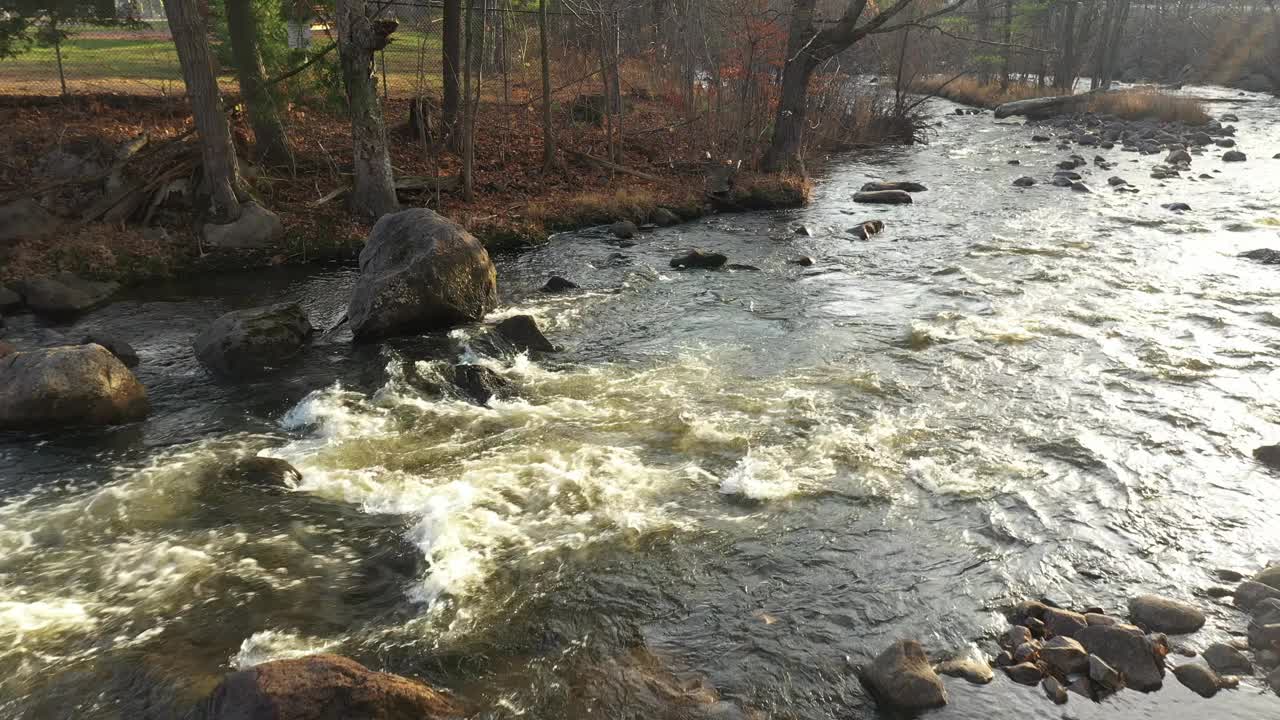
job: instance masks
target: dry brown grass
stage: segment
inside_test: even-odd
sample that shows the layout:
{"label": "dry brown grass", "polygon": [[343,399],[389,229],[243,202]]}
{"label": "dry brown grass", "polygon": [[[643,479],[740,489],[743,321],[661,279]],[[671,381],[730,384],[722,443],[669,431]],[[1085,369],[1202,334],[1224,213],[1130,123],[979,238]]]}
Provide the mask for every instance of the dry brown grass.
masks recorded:
{"label": "dry brown grass", "polygon": [[1028,83],[1012,83],[1006,88],[1002,88],[1000,83],[980,83],[976,78],[964,77],[952,80],[941,76],[921,77],[911,83],[911,90],[916,93],[936,95],[958,103],[985,108],[993,108],[1003,103],[1062,94],[1060,90],[1048,86],[1042,87]]}
{"label": "dry brown grass", "polygon": [[1149,119],[1170,122],[1178,121],[1188,125],[1199,125],[1207,123],[1211,119],[1200,100],[1186,96],[1172,95],[1154,88],[1135,88],[1123,91],[1103,93],[1093,96],[1089,105],[1089,110],[1096,113],[1110,115],[1129,120]]}

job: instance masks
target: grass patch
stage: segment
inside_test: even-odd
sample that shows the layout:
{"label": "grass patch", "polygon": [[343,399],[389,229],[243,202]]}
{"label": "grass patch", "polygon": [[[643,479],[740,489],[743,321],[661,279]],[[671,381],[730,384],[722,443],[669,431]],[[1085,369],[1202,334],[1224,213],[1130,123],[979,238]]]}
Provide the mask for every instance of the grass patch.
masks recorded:
{"label": "grass patch", "polygon": [[911,85],[911,91],[919,94],[934,95],[962,104],[991,109],[1007,102],[1060,95],[1065,93],[1055,88],[1027,83],[1012,83],[1007,87],[1002,87],[1000,83],[982,83],[971,77],[962,77],[954,80],[938,76],[917,78]]}
{"label": "grass patch", "polygon": [[1187,125],[1203,125],[1211,120],[1202,103],[1197,98],[1169,94],[1153,88],[1136,88],[1128,90],[1096,94],[1089,102],[1089,111],[1130,120],[1156,120],[1168,122],[1181,122]]}

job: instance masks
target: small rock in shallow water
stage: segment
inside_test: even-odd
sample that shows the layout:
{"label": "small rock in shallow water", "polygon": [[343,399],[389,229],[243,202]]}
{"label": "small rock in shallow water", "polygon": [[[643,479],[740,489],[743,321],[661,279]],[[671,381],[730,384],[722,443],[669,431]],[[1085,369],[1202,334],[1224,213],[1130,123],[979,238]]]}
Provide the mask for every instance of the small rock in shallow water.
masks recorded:
{"label": "small rock in shallow water", "polygon": [[1117,671],[1096,655],[1089,655],[1089,679],[1107,689],[1118,690],[1124,686],[1123,678]]}
{"label": "small rock in shallow water", "polygon": [[1050,137],[1043,135],[1033,135],[1031,139],[1035,142],[1048,142],[1052,139]]}
{"label": "small rock in shallow water", "polygon": [[852,227],[848,229],[849,233],[858,239],[863,240],[867,240],[873,235],[877,234],[883,230],[885,224],[880,220],[871,220]]}
{"label": "small rock in shallow water", "polygon": [[1221,681],[1213,670],[1198,663],[1187,663],[1174,667],[1172,672],[1180,683],[1205,698],[1214,697],[1220,688]]}
{"label": "small rock in shallow water", "polygon": [[809,225],[801,225],[794,230],[794,234],[798,236],[808,237],[812,237],[816,235],[816,233]]}
{"label": "small rock in shallow water", "polygon": [[738,263],[732,263],[725,266],[728,270],[759,272],[762,269],[753,265]]}
{"label": "small rock in shallow water", "polygon": [[913,192],[922,192],[928,190],[925,186],[917,182],[905,181],[897,181],[893,182],[869,182],[864,184],[861,188],[861,192],[874,192],[898,190],[910,193]]}
{"label": "small rock in shallow water", "polygon": [[798,265],[804,267],[812,266],[814,263],[814,258],[807,256],[797,257],[788,261],[791,264]]}
{"label": "small rock in shallow water", "polygon": [[675,213],[669,209],[664,207],[657,207],[651,215],[651,221],[655,224],[661,227],[666,227],[676,225],[681,222],[681,218]]}
{"label": "small rock in shallow water", "polygon": [[1032,640],[1032,636],[1029,629],[1020,625],[1015,625],[1007,630],[1001,637],[999,643],[1002,647],[1010,651]]}
{"label": "small rock in shallow water", "polygon": [[1214,571],[1217,578],[1225,582],[1239,582],[1245,578],[1244,574],[1234,570],[1228,569],[1218,569]]}
{"label": "small rock in shallow water", "polygon": [[1230,588],[1219,586],[1210,586],[1204,590],[1206,595],[1212,598],[1219,599],[1232,596],[1235,591]]}
{"label": "small rock in shallow water", "polygon": [[993,680],[994,674],[988,663],[973,658],[963,657],[944,661],[935,667],[936,672],[943,675],[961,678],[973,684],[987,684]]}
{"label": "small rock in shallow water", "polygon": [[1247,611],[1251,611],[1266,599],[1280,599],[1280,590],[1256,581],[1246,580],[1237,587],[1233,595],[1233,604],[1237,607]]}
{"label": "small rock in shallow water", "polygon": [[911,640],[901,640],[888,647],[860,672],[860,679],[871,690],[878,703],[888,707],[909,712],[917,712],[947,705],[947,695],[941,680],[930,665],[923,648],[919,643]]}
{"label": "small rock in shallow water", "polygon": [[1037,181],[1033,178],[1028,176],[1024,176],[1018,178],[1013,181],[1013,185],[1019,187],[1030,187],[1035,185]]}
{"label": "small rock in shallow water", "polygon": [[1232,150],[1222,154],[1222,160],[1225,162],[1243,162],[1247,160],[1247,156],[1243,152]]}
{"label": "small rock in shallow water", "polygon": [[639,231],[635,223],[629,220],[622,220],[612,224],[609,229],[614,236],[623,239],[629,239],[635,236]]}
{"label": "small rock in shallow water", "polygon": [[1013,657],[1015,664],[1034,662],[1039,659],[1039,653],[1040,649],[1039,645],[1036,641],[1032,640],[1016,647],[1013,652]]}
{"label": "small rock in shallow water", "polygon": [[1041,685],[1046,696],[1056,704],[1061,705],[1068,702],[1068,695],[1066,690],[1058,680],[1054,676],[1044,678]]}
{"label": "small rock in shallow water", "polygon": [[1253,673],[1253,665],[1245,655],[1237,649],[1224,643],[1214,643],[1204,650],[1203,655],[1206,662],[1218,673],[1229,675],[1247,675]]}
{"label": "small rock in shallow water", "polygon": [[885,191],[863,192],[858,192],[853,195],[853,201],[861,203],[886,204],[909,204],[913,203],[912,197],[908,192],[900,190],[883,190]]}
{"label": "small rock in shallow water", "polygon": [[1076,637],[1091,655],[1124,675],[1129,686],[1144,692],[1158,690],[1162,685],[1164,665],[1162,661],[1157,659],[1157,651],[1150,640],[1136,628],[1122,625],[1102,626],[1094,625],[1080,630]]}
{"label": "small rock in shallow water", "polygon": [[1035,664],[1029,662],[1025,662],[1003,668],[1008,677],[1017,683],[1025,685],[1032,686],[1039,684],[1043,676],[1041,669]]}
{"label": "small rock in shallow water", "polygon": [[551,293],[562,292],[579,288],[577,284],[567,279],[560,276],[551,276],[542,288],[543,292]]}
{"label": "small rock in shallow water", "polygon": [[[1241,253],[1238,257],[1254,260],[1266,265],[1280,264],[1280,251],[1266,248],[1261,248]],[[1265,446],[1255,449],[1254,458],[1274,468],[1280,468],[1280,446]],[[1275,459],[1265,460],[1258,453],[1266,453]]]}
{"label": "small rock in shallow water", "polygon": [[497,323],[494,328],[498,334],[518,349],[536,351],[553,352],[557,349],[544,335],[533,317],[528,315],[516,315],[504,319]]}
{"label": "small rock in shallow water", "polygon": [[1181,202],[1164,204],[1160,207],[1175,212],[1191,211],[1191,207],[1187,203]]}
{"label": "small rock in shallow water", "polygon": [[1120,186],[1128,185],[1127,181],[1123,179],[1118,176],[1113,176],[1108,179],[1108,184],[1113,187]]}
{"label": "small rock in shallow water", "polygon": [[80,344],[97,344],[107,349],[111,354],[115,356],[127,367],[131,368],[139,365],[139,357],[133,347],[123,340],[116,337],[99,333],[89,333],[81,339]]}
{"label": "small rock in shallow water", "polygon": [[1007,162],[1008,165],[1016,166],[1021,164],[1019,160],[1015,159],[1012,159],[1008,161]]}
{"label": "small rock in shallow water", "polygon": [[1087,626],[1087,621],[1083,615],[1071,611],[1058,608],[1047,608],[1044,614],[1043,620],[1049,633],[1053,635],[1058,635],[1068,637],[1073,637]]}
{"label": "small rock in shallow water", "polygon": [[1056,187],[1062,187],[1067,188],[1072,186],[1072,180],[1064,176],[1059,175],[1055,175],[1051,183]]}
{"label": "small rock in shallow water", "polygon": [[[1269,445],[1256,448],[1253,452],[1254,458],[1261,463],[1272,468],[1280,469],[1280,445]],[[1265,264],[1280,264],[1280,252],[1265,249],[1251,251],[1241,254],[1242,257],[1260,260]]]}
{"label": "small rock in shallow water", "polygon": [[673,268],[697,268],[712,269],[722,267],[727,261],[727,257],[722,254],[695,249],[683,255],[672,259],[669,264]]}

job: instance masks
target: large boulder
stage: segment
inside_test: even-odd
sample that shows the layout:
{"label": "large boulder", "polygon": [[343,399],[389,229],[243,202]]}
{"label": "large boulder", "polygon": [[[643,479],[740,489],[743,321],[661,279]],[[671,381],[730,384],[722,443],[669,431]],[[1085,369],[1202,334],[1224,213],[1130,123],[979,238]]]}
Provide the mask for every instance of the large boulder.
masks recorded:
{"label": "large boulder", "polygon": [[206,223],[203,227],[203,242],[209,247],[227,249],[260,249],[274,246],[283,234],[284,230],[282,222],[278,215],[254,202],[246,202],[241,205],[241,214],[233,221],[226,224],[218,224]]}
{"label": "large boulder", "polygon": [[229,312],[221,316],[194,340],[195,354],[202,364],[218,375],[235,378],[259,375],[280,367],[298,355],[313,329],[306,315],[296,303],[283,303],[275,305]]}
{"label": "large boulder", "polygon": [[60,220],[33,199],[23,198],[0,206],[0,246],[27,240],[34,240],[53,234],[58,228]]}
{"label": "large boulder", "polygon": [[105,348],[95,344],[10,353],[0,359],[0,429],[28,429],[80,425],[106,425],[133,421],[145,417],[150,409],[146,391],[129,370]]}
{"label": "large boulder", "polygon": [[1108,665],[1123,674],[1129,687],[1145,692],[1157,690],[1163,685],[1164,664],[1157,659],[1155,649],[1145,635],[1135,627],[1119,625],[1091,625],[1081,630],[1074,636],[1091,654],[1098,657]]}
{"label": "large boulder", "polygon": [[458,225],[427,209],[415,208],[383,216],[374,227],[360,255],[360,275],[349,304],[348,317],[354,337],[361,340],[440,329],[479,320],[497,305],[497,286],[496,271],[487,252],[480,242]]}
{"label": "large boulder", "polygon": [[56,316],[67,316],[84,312],[105,303],[119,288],[119,284],[114,282],[97,282],[83,279],[71,273],[62,273],[53,277],[44,277],[20,281],[13,284],[14,289],[21,295],[28,308],[37,313]]}
{"label": "large boulder", "polygon": [[204,720],[376,720],[435,720],[439,718],[460,717],[463,713],[452,699],[427,685],[401,676],[373,671],[347,658],[334,655],[322,654],[300,658],[274,661],[228,674],[201,706],[195,716]]}
{"label": "large boulder", "polygon": [[1191,605],[1157,595],[1144,595],[1132,598],[1129,604],[1131,621],[1151,632],[1159,632],[1175,634],[1184,634],[1196,632],[1204,625],[1206,619],[1203,612]]}
{"label": "large boulder", "polygon": [[942,682],[931,666],[923,648],[917,641],[901,640],[894,643],[877,656],[860,674],[861,680],[874,695],[879,703],[891,708],[908,712],[917,712],[946,705],[947,694]]}

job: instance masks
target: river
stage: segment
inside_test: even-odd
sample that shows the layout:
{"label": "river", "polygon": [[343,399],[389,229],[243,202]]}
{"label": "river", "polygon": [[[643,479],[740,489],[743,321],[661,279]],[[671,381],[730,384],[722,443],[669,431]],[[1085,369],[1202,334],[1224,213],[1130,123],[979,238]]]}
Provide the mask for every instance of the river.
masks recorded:
{"label": "river", "polygon": [[[1280,239],[1280,100],[1203,87],[1215,115],[1234,111],[1247,163],[1222,164],[1215,149],[1194,159],[1192,175],[1221,169],[1211,180],[1150,180],[1157,157],[1105,150],[1116,170],[1087,170],[1090,195],[1048,186],[1011,187],[1020,174],[1047,178],[1067,152],[1030,141],[1031,128],[982,116],[957,116],[941,101],[931,143],[832,159],[821,174],[813,204],[800,212],[723,215],[645,234],[624,250],[594,231],[557,235],[547,247],[498,261],[503,314],[532,313],[562,351],[535,359],[493,360],[470,349],[469,331],[355,347],[340,333],[318,340],[294,368],[259,382],[218,383],[204,373],[189,350],[192,337],[223,311],[287,299],[300,301],[320,328],[340,317],[356,272],[347,266],[216,276],[132,291],[67,327],[11,317],[5,333],[18,347],[57,344],[97,329],[129,339],[143,358],[137,373],[156,406],[147,422],[100,430],[0,436],[0,716],[27,718],[177,718],[231,668],[325,649],[448,688],[490,717],[642,717],[629,700],[582,702],[582,679],[639,645],[681,681],[716,688],[726,718],[743,706],[777,718],[876,718],[852,670],[899,636],[918,638],[935,657],[976,644],[990,652],[1004,606],[1032,596],[1123,613],[1128,597],[1148,590],[1191,601],[1208,610],[1209,625],[1178,643],[1197,649],[1243,628],[1244,615],[1204,594],[1217,567],[1251,572],[1280,557],[1280,480],[1251,459],[1252,448],[1280,438],[1280,271],[1236,256]],[[1259,678],[1205,701],[1168,677],[1160,693],[1122,692],[1097,705],[1074,695],[1064,709],[1001,677],[985,688],[946,678],[953,702],[929,718],[1277,718],[1280,701]],[[460,356],[488,365],[511,381],[515,395],[483,407],[433,392],[423,380]],[[287,459],[304,474],[289,492],[218,481],[229,460],[254,453]],[[914,179],[929,187],[909,206],[855,206],[849,195],[872,179]],[[672,271],[667,260],[694,245],[760,271]],[[552,273],[578,281],[585,290],[560,296],[537,292]],[[844,228],[880,217],[887,231],[866,242],[851,240]],[[1108,175],[1125,176],[1141,193],[1112,193]],[[1193,206],[1181,215],[1160,208],[1176,200]]]}

